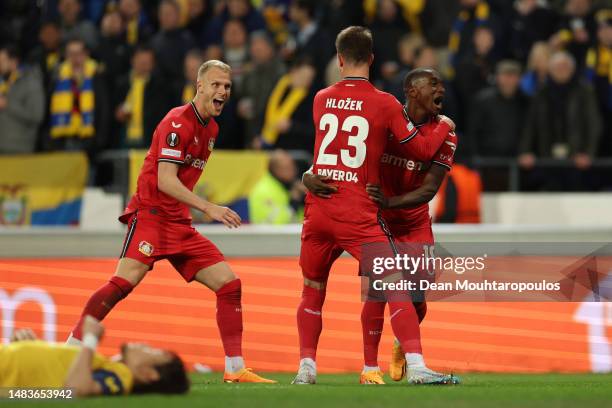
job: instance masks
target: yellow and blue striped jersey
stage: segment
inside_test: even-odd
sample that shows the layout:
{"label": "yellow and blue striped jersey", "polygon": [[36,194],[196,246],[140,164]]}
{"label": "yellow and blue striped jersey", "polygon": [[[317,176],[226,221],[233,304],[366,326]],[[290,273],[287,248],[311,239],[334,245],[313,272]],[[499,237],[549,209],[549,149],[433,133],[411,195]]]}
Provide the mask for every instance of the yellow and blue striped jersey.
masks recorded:
{"label": "yellow and blue striped jersey", "polygon": [[[80,347],[40,341],[23,341],[5,345],[0,345],[0,387],[46,388],[63,387],[69,370],[74,360],[80,351]],[[110,395],[119,394],[127,394],[131,391],[133,384],[133,376],[130,370],[125,364],[113,361],[95,352],[92,364],[94,380],[100,384],[104,394]]]}

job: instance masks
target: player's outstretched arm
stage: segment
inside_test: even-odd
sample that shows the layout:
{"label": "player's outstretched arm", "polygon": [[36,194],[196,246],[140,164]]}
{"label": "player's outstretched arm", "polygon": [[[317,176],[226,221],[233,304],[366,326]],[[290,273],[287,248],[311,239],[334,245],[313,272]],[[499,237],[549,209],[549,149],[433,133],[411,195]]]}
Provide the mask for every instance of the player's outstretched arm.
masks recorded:
{"label": "player's outstretched arm", "polygon": [[443,115],[438,115],[439,124],[427,137],[415,128],[415,131],[408,137],[399,140],[400,144],[404,147],[404,154],[419,161],[430,161],[439,149],[450,132],[454,131],[455,125],[451,119]]}
{"label": "player's outstretched arm", "polygon": [[369,184],[365,187],[370,198],[383,208],[394,209],[408,208],[415,207],[428,202],[434,197],[443,181],[447,171],[443,166],[433,165],[429,170],[425,177],[423,184],[416,189],[405,194],[388,198],[384,196],[380,186]]}
{"label": "player's outstretched arm", "polygon": [[103,335],[104,329],[100,322],[90,316],[86,316],[83,325],[83,346],[69,370],[64,386],[73,389],[75,394],[80,397],[98,395],[102,394],[102,388],[100,384],[94,380],[92,370],[92,363],[96,346],[98,341]]}
{"label": "player's outstretched arm", "polygon": [[240,226],[241,222],[240,216],[230,208],[216,205],[205,200],[188,189],[180,180],[177,175],[179,167],[177,164],[168,162],[158,162],[158,189],[162,192],[191,207],[203,212],[216,221],[221,222],[229,228],[236,228]]}

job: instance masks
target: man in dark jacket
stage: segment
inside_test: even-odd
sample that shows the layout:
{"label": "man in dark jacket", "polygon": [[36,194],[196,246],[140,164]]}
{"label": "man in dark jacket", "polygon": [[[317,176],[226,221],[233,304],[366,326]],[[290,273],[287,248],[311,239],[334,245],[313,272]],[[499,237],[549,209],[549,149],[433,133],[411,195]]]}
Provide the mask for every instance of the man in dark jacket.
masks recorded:
{"label": "man in dark jacket", "polygon": [[524,122],[527,100],[524,94],[520,91],[519,87],[521,68],[519,63],[511,60],[503,60],[496,67],[496,85],[480,91],[475,97],[468,121],[467,132],[467,138],[473,156],[486,157],[503,157],[510,158],[516,156],[520,137]]}
{"label": "man in dark jacket", "polygon": [[245,120],[246,145],[250,147],[263,124],[267,101],[278,80],[285,72],[285,66],[276,53],[272,41],[264,31],[259,31],[251,34],[250,49],[251,63],[245,74],[239,91],[238,112],[241,118]]}
{"label": "man in dark jacket", "polygon": [[115,104],[115,118],[119,125],[120,140],[115,140],[114,145],[120,147],[143,148],[150,145],[152,135],[157,125],[171,106],[170,89],[155,71],[155,57],[152,49],[141,45],[136,49],[132,58],[132,68],[130,72],[118,80]]}
{"label": "man in dark jacket", "polygon": [[2,132],[0,139],[0,154],[23,154],[32,153],[35,149],[39,126],[45,116],[45,103],[40,74],[37,68],[29,69],[19,64],[19,58],[16,49],[12,47],[2,47],[0,51],[0,128]]}
{"label": "man in dark jacket", "polygon": [[179,27],[180,11],[178,3],[174,0],[162,0],[158,10],[160,30],[151,40],[151,45],[155,51],[159,69],[162,75],[166,80],[174,82],[182,80],[183,75],[183,61],[185,56],[191,49],[195,48],[195,42],[190,32]]}
{"label": "man in dark jacket", "polygon": [[320,89],[324,87],[324,75],[326,67],[334,55],[333,40],[329,35],[318,23],[315,18],[317,2],[313,0],[293,0],[289,12],[290,20],[297,26],[297,31],[289,42],[284,51],[285,54],[291,61],[309,59],[316,69],[316,76],[314,82],[315,89]]}
{"label": "man in dark jacket", "polygon": [[576,67],[574,58],[568,53],[563,50],[554,54],[551,58],[549,72],[550,80],[541,91],[536,94],[532,102],[525,125],[520,146],[519,162],[524,169],[531,169],[539,158],[571,159],[576,169],[585,170],[589,168],[593,157],[596,156],[602,128],[602,122],[594,92],[591,86],[579,80],[574,77]]}
{"label": "man in dark jacket", "polygon": [[[597,108],[597,102],[592,88],[587,84],[574,78],[575,68],[575,62],[572,56],[566,52],[562,51],[554,54],[551,59],[549,72],[551,80],[533,99],[525,126],[521,143],[522,161],[524,165],[538,157],[563,159],[572,158],[577,168],[585,168],[589,166],[592,158],[596,155],[601,129],[601,118]],[[526,156],[532,156],[530,161]]]}
{"label": "man in dark jacket", "polygon": [[[512,158],[516,157],[519,142],[524,122],[528,100],[519,88],[521,69],[519,62],[508,60],[499,62],[496,69],[496,85],[482,90],[475,96],[467,123],[465,150],[464,156],[478,157],[495,157]],[[486,191],[503,191],[508,189],[508,169],[496,167],[482,171],[483,183]]]}

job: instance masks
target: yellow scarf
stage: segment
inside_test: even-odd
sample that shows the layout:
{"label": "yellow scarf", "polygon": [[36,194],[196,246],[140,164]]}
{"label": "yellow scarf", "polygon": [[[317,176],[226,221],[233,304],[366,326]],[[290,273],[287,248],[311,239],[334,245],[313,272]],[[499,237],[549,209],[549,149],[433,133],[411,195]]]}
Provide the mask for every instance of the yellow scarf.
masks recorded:
{"label": "yellow scarf", "polygon": [[5,96],[3,95],[7,95],[10,90],[11,86],[18,80],[21,75],[21,73],[20,69],[17,69],[17,70],[10,74],[7,80],[4,80],[4,79],[0,77],[0,95]]}
{"label": "yellow scarf", "polygon": [[139,21],[138,17],[136,17],[128,22],[127,24],[126,31],[126,35],[127,43],[130,45],[135,45],[138,43],[139,35]]}
{"label": "yellow scarf", "polygon": [[190,102],[194,99],[195,95],[195,88],[193,84],[191,83],[186,83],[183,89],[182,97],[182,101],[184,105]]}
{"label": "yellow scarf", "polygon": [[[447,73],[448,77],[454,77],[454,68],[458,62],[457,59],[457,54],[459,50],[461,41],[461,34],[471,15],[468,10],[461,10],[454,22],[449,37],[448,48],[450,52],[450,56],[451,64],[448,68],[448,72]],[[474,16],[477,26],[480,26],[488,22],[490,15],[490,11],[488,3],[481,1],[476,6],[474,12]]]}
{"label": "yellow scarf", "polygon": [[49,72],[54,70],[57,65],[59,61],[59,54],[56,52],[52,52],[48,54],[47,53],[46,62],[46,67]]}
{"label": "yellow scarf", "polygon": [[78,111],[73,112],[74,100],[73,102],[72,81],[73,75],[71,65],[67,62],[63,62],[59,68],[59,73],[51,99],[50,109],[51,113],[51,138],[72,137],[88,138],[94,136],[94,110],[95,98],[93,86],[93,82],[97,69],[97,64],[93,59],[88,59],[85,63],[84,72],[84,76],[78,85],[80,93],[79,92]]}
{"label": "yellow scarf", "polygon": [[145,88],[149,78],[147,77],[132,75],[130,89],[126,97],[125,104],[130,111],[131,115],[127,128],[126,136],[128,141],[134,142],[141,141],[144,135],[143,116],[144,96]]}
{"label": "yellow scarf", "polygon": [[279,121],[290,118],[304,98],[307,97],[308,89],[304,88],[292,88],[284,99],[280,100],[291,86],[290,74],[287,74],[280,78],[272,92],[268,101],[266,109],[264,125],[262,131],[262,136],[263,140],[266,144],[271,146],[275,144],[279,136],[276,126]]}

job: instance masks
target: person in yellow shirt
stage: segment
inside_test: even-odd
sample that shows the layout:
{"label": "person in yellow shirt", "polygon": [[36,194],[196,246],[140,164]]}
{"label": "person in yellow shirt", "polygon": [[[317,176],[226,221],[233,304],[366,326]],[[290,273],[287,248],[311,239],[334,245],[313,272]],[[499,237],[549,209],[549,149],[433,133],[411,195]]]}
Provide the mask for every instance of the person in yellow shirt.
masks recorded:
{"label": "person in yellow shirt", "polygon": [[114,361],[95,352],[98,340],[102,337],[104,329],[100,322],[88,315],[83,326],[83,346],[77,346],[39,341],[30,329],[17,330],[14,334],[10,345],[0,345],[0,394],[9,392],[10,388],[58,388],[63,387],[74,390],[73,397],[79,397],[101,395],[117,395],[133,393],[186,393],[189,388],[189,383],[182,360],[175,353],[165,350],[152,348],[142,344],[132,343],[124,344],[121,348],[121,356],[118,361]]}

